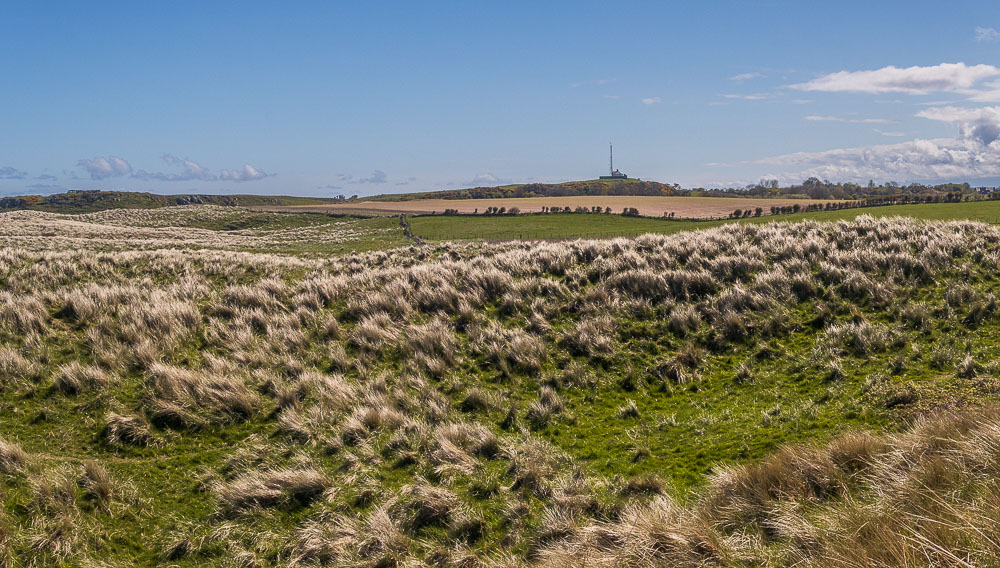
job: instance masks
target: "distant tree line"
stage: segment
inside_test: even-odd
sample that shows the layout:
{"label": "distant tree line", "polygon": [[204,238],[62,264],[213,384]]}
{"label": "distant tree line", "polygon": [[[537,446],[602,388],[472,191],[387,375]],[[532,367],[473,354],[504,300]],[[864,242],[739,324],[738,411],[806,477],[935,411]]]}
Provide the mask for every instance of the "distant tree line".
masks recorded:
{"label": "distant tree line", "polygon": [[[963,196],[979,195],[977,191],[967,183],[948,183],[933,185],[914,183],[902,185],[892,181],[876,185],[872,179],[865,185],[843,182],[832,182],[814,177],[810,177],[801,183],[781,187],[777,179],[762,179],[757,183],[738,188],[714,189],[695,188],[689,189],[678,189],[674,194],[679,195],[709,197],[727,197],[794,198],[857,200],[875,198],[891,198],[901,203],[945,202],[934,200],[938,198],[943,200],[954,199],[945,196],[957,194]],[[924,199],[917,201],[899,201],[903,199],[911,199],[916,196]]]}

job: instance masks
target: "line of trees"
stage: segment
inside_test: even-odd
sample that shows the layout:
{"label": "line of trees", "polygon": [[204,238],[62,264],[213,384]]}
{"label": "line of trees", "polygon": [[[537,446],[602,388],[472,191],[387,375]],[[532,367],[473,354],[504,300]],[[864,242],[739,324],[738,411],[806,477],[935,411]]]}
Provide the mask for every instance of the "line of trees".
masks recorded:
{"label": "line of trees", "polygon": [[[683,195],[709,197],[731,197],[735,196],[783,198],[794,197],[817,199],[838,199],[842,200],[884,197],[899,198],[903,196],[944,196],[948,194],[971,195],[978,195],[978,192],[967,183],[948,183],[933,185],[914,183],[902,185],[892,181],[877,185],[872,179],[866,185],[844,182],[834,182],[811,177],[798,184],[792,184],[784,187],[780,186],[777,179],[763,179],[756,183],[740,188],[710,189],[698,188],[677,190],[676,195]],[[924,202],[928,201],[911,201],[911,203]]]}

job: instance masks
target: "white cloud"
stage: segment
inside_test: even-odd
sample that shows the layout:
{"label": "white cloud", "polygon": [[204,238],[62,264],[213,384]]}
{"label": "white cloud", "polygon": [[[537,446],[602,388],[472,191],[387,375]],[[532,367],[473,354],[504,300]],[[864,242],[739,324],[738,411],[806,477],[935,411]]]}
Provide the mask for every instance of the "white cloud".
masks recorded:
{"label": "white cloud", "polygon": [[82,159],[77,162],[77,165],[86,171],[92,180],[101,180],[113,177],[119,177],[132,173],[132,166],[125,160],[116,156],[109,156],[107,157],[98,157],[91,159]]}
{"label": "white cloud", "polygon": [[[812,176],[839,181],[864,181],[870,179],[908,181],[924,180],[943,181],[956,181],[1000,176],[1000,107],[973,108],[941,107],[922,110],[916,115],[923,118],[957,124],[959,128],[959,137],[947,139],[918,139],[896,144],[830,150],[821,152],[803,152],[771,157],[756,163],[794,168],[794,172],[781,176],[786,179],[803,178]],[[898,133],[883,133],[890,136]]]}
{"label": "white cloud", "polygon": [[219,179],[239,182],[259,180],[274,174],[269,174],[248,164],[244,164],[242,168],[235,170],[221,169]]}
{"label": "white cloud", "polygon": [[166,154],[161,157],[168,165],[182,168],[181,172],[177,173],[163,172],[151,172],[144,170],[138,170],[131,177],[148,181],[152,180],[173,182],[178,181],[233,181],[238,182],[258,180],[273,175],[248,164],[237,170],[221,169],[218,175],[214,174],[210,170],[194,160],[178,158],[170,154]]}
{"label": "white cloud", "polygon": [[976,141],[984,145],[992,145],[1000,139],[1000,107],[987,107],[972,109],[949,106],[949,107],[928,108],[916,113],[917,117],[925,118],[959,125],[961,138]]}
{"label": "white cloud", "polygon": [[813,115],[804,116],[805,121],[817,121],[838,122],[849,123],[872,124],[889,124],[895,122],[887,119],[871,118],[855,119],[831,116]]}
{"label": "white cloud", "polygon": [[757,100],[763,100],[767,99],[772,98],[772,95],[765,93],[753,93],[749,94],[723,94],[722,97],[730,99]]}
{"label": "white cloud", "polygon": [[873,93],[899,92],[915,95],[944,91],[953,91],[960,92],[970,89],[979,81],[1000,75],[1000,69],[991,65],[981,64],[969,66],[961,63],[943,63],[935,66],[899,68],[890,66],[875,70],[859,71],[842,71],[826,75],[802,84],[791,85],[792,88],[808,91]]}
{"label": "white cloud", "polygon": [[139,170],[132,175],[135,179],[164,181],[216,181],[220,177],[211,173],[204,167],[195,161],[187,159],[180,159],[170,154],[166,154],[161,157],[169,166],[180,166],[184,169],[179,173],[149,172],[145,170]]}
{"label": "white cloud", "polygon": [[994,81],[986,83],[987,89],[974,91],[967,93],[969,95],[969,99],[976,102],[1000,102],[1000,81]]}
{"label": "white cloud", "polygon": [[380,170],[375,170],[369,178],[362,178],[355,180],[350,179],[351,176],[346,176],[345,180],[349,183],[354,183],[363,184],[367,183],[380,184],[387,182],[387,174]]}
{"label": "white cloud", "polygon": [[481,187],[488,187],[508,184],[511,180],[499,177],[490,172],[484,172],[474,175],[476,176],[465,185]]}
{"label": "white cloud", "polygon": [[757,72],[751,72],[747,73],[743,73],[739,74],[729,77],[730,80],[735,81],[742,81],[762,77],[764,74]]}
{"label": "white cloud", "polygon": [[648,98],[643,98],[642,101],[643,104],[648,105],[657,104],[661,102],[661,98],[659,97],[650,97]]}
{"label": "white cloud", "polygon": [[977,27],[975,30],[975,40],[981,42],[992,42],[1000,40],[1000,32],[991,27]]}

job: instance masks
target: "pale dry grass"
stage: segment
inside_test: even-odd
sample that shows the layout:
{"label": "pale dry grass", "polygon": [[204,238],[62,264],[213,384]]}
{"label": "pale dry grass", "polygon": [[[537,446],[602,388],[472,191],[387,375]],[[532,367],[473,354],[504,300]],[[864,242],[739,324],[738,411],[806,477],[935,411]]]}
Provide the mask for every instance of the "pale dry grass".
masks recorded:
{"label": "pale dry grass", "polygon": [[[679,393],[711,370],[712,360],[731,345],[788,333],[788,314],[805,299],[817,302],[815,365],[833,383],[843,383],[847,358],[880,353],[892,346],[898,331],[863,314],[904,290],[955,272],[955,259],[996,267],[1000,232],[985,225],[860,217],[852,223],[730,226],[684,235],[553,243],[457,244],[313,259],[215,250],[134,250],[130,235],[112,230],[99,238],[103,253],[88,245],[66,250],[29,248],[1,235],[0,368],[6,389],[100,412],[92,434],[122,461],[155,452],[196,433],[256,431],[224,448],[223,469],[192,474],[216,498],[211,537],[173,539],[181,556],[220,548],[241,562],[346,565],[476,562],[580,566],[760,565],[907,565],[914,562],[987,564],[997,536],[990,522],[1000,509],[990,492],[997,469],[994,416],[929,421],[900,436],[849,435],[824,446],[787,448],[756,464],[717,466],[701,496],[681,504],[655,479],[605,480],[577,472],[572,460],[528,429],[568,424],[584,411],[574,393],[609,379],[596,367],[627,354],[628,343],[646,331],[626,324],[639,322],[670,337],[670,348],[635,372]],[[11,443],[0,443],[0,472],[30,485],[32,520],[16,538],[71,564],[93,549],[88,533],[96,525],[84,502],[109,515],[123,506],[114,463],[95,462],[64,471]],[[963,326],[979,325],[995,311],[991,295],[962,287],[947,297],[943,315],[917,305],[891,312],[918,330],[939,316]],[[967,381],[985,380],[995,367],[983,352],[943,344],[936,366]],[[488,514],[503,516],[503,549],[531,551],[529,561],[493,554],[500,538],[483,540],[484,514],[468,494],[493,498]],[[131,232],[129,217],[108,215],[66,229],[61,218],[29,218],[88,240],[97,222]],[[639,425],[654,413],[636,394],[615,412],[614,422]],[[266,530],[248,536],[254,518],[264,526],[294,515],[295,535]],[[732,379],[742,388],[757,388],[756,364],[744,364]],[[823,306],[842,300],[861,306],[848,316]],[[611,507],[598,497],[612,494],[629,502]],[[506,398],[525,384],[523,406]],[[143,223],[170,233],[158,216]],[[379,483],[385,471],[394,478],[395,490]],[[323,464],[301,459],[300,451],[322,457]],[[467,385],[470,372],[488,379]]]}

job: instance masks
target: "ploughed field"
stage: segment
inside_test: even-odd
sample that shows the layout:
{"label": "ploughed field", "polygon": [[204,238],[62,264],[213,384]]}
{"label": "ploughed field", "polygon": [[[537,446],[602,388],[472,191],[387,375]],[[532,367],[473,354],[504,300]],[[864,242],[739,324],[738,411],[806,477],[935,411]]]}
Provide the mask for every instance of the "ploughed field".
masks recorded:
{"label": "ploughed field", "polygon": [[[270,235],[228,235],[232,221],[208,223],[197,216],[151,220],[127,212],[80,229],[64,216],[10,217],[0,235],[0,565],[191,566],[666,566],[991,564],[999,552],[1000,417],[989,408],[999,393],[1000,324],[996,316],[1000,231],[986,224],[861,216],[851,221],[730,225],[675,235],[548,243],[447,243],[332,256],[305,244],[279,253],[252,252]],[[324,227],[302,239],[357,239],[343,227]],[[150,247],[129,234],[172,226]],[[187,246],[177,246],[168,234],[187,234]],[[282,216],[281,231],[298,231]]]}
{"label": "ploughed field", "polygon": [[814,203],[826,203],[831,200],[792,199],[691,197],[683,196],[634,196],[610,195],[606,196],[583,196],[477,199],[422,199],[407,201],[361,201],[339,204],[288,206],[254,206],[255,210],[277,212],[309,212],[371,214],[393,214],[406,213],[419,214],[444,213],[447,208],[463,213],[485,212],[489,207],[509,209],[516,206],[522,213],[541,212],[543,208],[611,207],[613,213],[621,213],[625,207],[637,208],[641,216],[659,217],[667,213],[674,213],[675,217],[694,218],[712,218],[727,217],[736,209],[754,209],[761,206],[764,215],[768,215],[772,206],[804,206]]}

